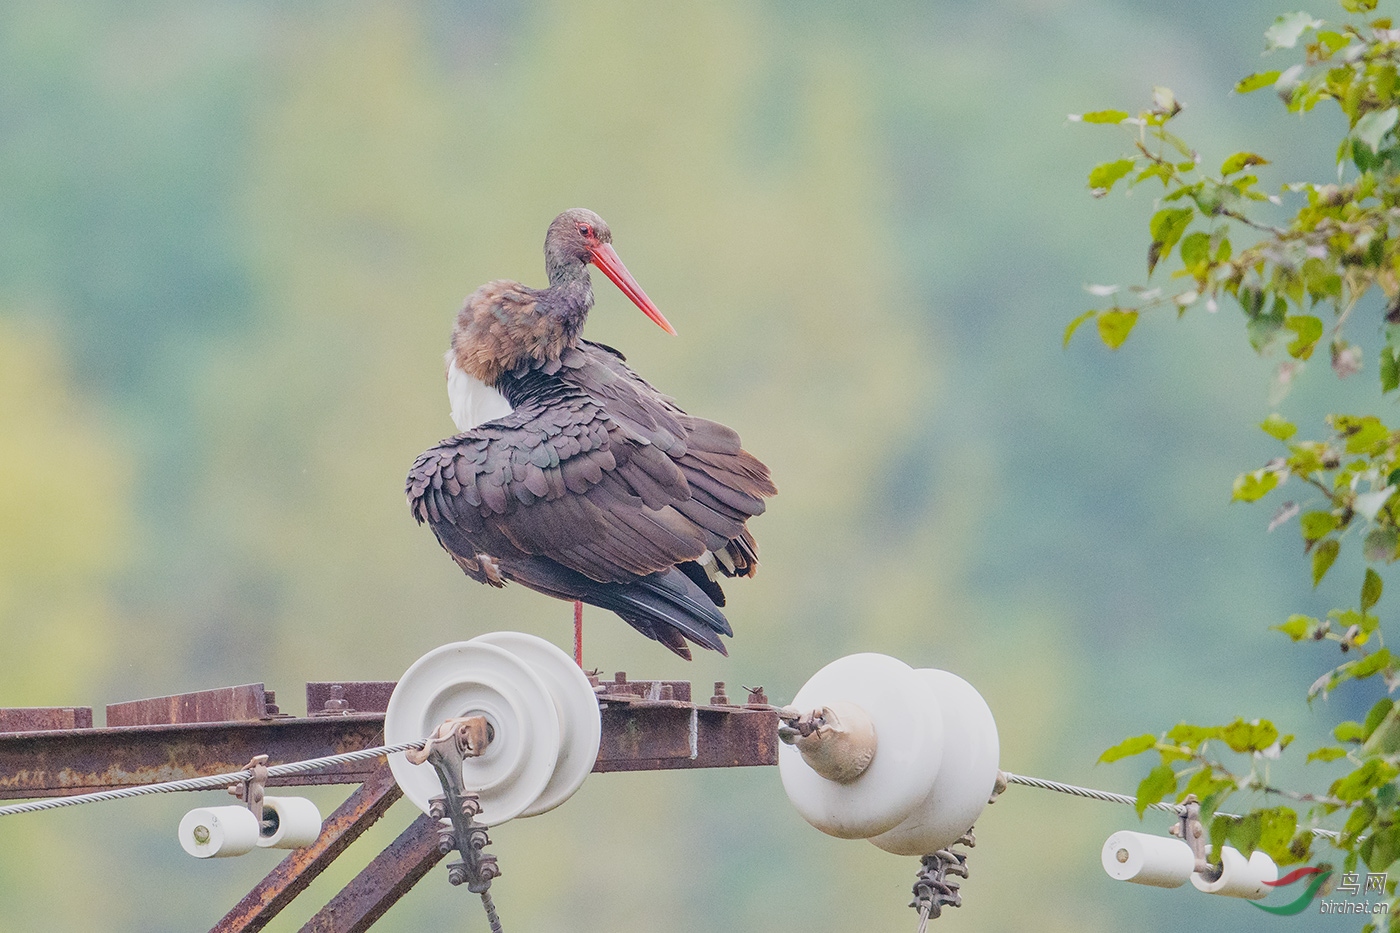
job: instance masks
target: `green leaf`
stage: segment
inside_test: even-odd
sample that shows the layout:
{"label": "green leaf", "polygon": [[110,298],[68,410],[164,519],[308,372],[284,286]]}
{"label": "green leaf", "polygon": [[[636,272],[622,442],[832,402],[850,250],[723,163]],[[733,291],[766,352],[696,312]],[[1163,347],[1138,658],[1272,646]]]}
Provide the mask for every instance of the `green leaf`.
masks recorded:
{"label": "green leaf", "polygon": [[1080,121],[1093,124],[1116,124],[1128,118],[1129,113],[1119,110],[1101,110],[1078,115],[1070,114],[1071,121]]}
{"label": "green leaf", "polygon": [[1209,739],[1220,738],[1220,727],[1205,727],[1182,722],[1171,728],[1166,734],[1167,738],[1179,744],[1195,746]]}
{"label": "green leaf", "polygon": [[1312,556],[1312,576],[1314,588],[1319,584],[1336,559],[1341,544],[1334,538],[1325,540],[1317,547]]}
{"label": "green leaf", "polygon": [[1367,760],[1355,770],[1334,782],[1329,791],[1334,796],[1345,801],[1359,801],[1375,789],[1395,778],[1398,772],[1395,766],[1381,758],[1373,758]]}
{"label": "green leaf", "polygon": [[1137,737],[1130,738],[1104,751],[1098,759],[1098,763],[1109,763],[1144,752],[1151,749],[1156,745],[1157,736],[1149,734],[1145,734]]}
{"label": "green leaf", "polygon": [[1272,413],[1258,426],[1265,432],[1281,441],[1286,441],[1297,432],[1296,426],[1276,413]]}
{"label": "green leaf", "polygon": [[1216,777],[1212,769],[1206,768],[1194,773],[1180,793],[1184,794],[1193,793],[1204,803],[1217,804],[1224,793],[1236,789],[1235,781],[1228,777]]}
{"label": "green leaf", "polygon": [[1361,659],[1352,665],[1349,672],[1353,679],[1365,679],[1389,668],[1392,664],[1392,657],[1387,648],[1382,647],[1372,654]]}
{"label": "green leaf", "polygon": [[1334,737],[1340,742],[1348,742],[1359,743],[1365,740],[1365,730],[1361,723],[1353,721],[1342,721],[1335,726],[1333,732]]}
{"label": "green leaf", "polygon": [[1152,247],[1149,252],[1149,275],[1159,262],[1167,258],[1176,242],[1180,239],[1194,216],[1194,209],[1190,207],[1183,208],[1165,208],[1155,213],[1150,222],[1149,227],[1152,238]]}
{"label": "green leaf", "polygon": [[1400,857],[1400,825],[1392,825],[1377,829],[1361,842],[1360,851],[1369,869],[1373,872],[1385,873],[1386,869]]}
{"label": "green leaf", "polygon": [[1394,701],[1387,698],[1382,698],[1373,705],[1363,724],[1363,730],[1365,737],[1369,740],[1376,730],[1386,719],[1395,707]]}
{"label": "green leaf", "polygon": [[1277,861],[1287,858],[1290,844],[1297,828],[1297,814],[1290,808],[1281,806],[1273,809],[1263,810],[1258,813],[1261,823],[1260,835],[1257,847]]}
{"label": "green leaf", "polygon": [[1382,392],[1387,393],[1400,387],[1400,353],[1394,347],[1386,346],[1381,351],[1379,366]]}
{"label": "green leaf", "polygon": [[1287,353],[1296,358],[1306,360],[1311,356],[1317,343],[1323,335],[1324,326],[1319,318],[1309,315],[1288,316],[1283,322],[1285,327],[1293,331],[1297,338],[1287,346]]}
{"label": "green leaf", "polygon": [[1364,580],[1361,591],[1360,607],[1363,612],[1367,611],[1377,603],[1381,597],[1383,590],[1383,581],[1377,572],[1373,569],[1368,567],[1365,572]]}
{"label": "green leaf", "polygon": [[1345,749],[1335,746],[1329,746],[1327,747],[1321,747],[1309,753],[1306,759],[1306,763],[1317,761],[1329,762],[1346,757],[1347,753]]}
{"label": "green leaf", "polygon": [[1389,428],[1374,416],[1355,416],[1337,415],[1334,419],[1334,425],[1338,434],[1346,438],[1346,453],[1375,455],[1382,453],[1389,440]]}
{"label": "green leaf", "polygon": [[1288,635],[1295,642],[1311,637],[1312,633],[1320,623],[1318,619],[1300,614],[1293,614],[1285,622],[1272,628]]}
{"label": "green leaf", "polygon": [[[1345,35],[1331,30],[1320,30],[1317,34],[1318,43],[1323,46],[1328,54],[1334,53],[1340,49],[1348,45],[1349,41]],[[1343,0],[1344,6],[1347,0]]]}
{"label": "green leaf", "polygon": [[1238,820],[1234,821],[1227,832],[1227,841],[1233,844],[1236,849],[1247,858],[1258,847],[1262,832],[1262,820],[1259,813],[1251,813]]}
{"label": "green leaf", "polygon": [[1340,521],[1338,517],[1329,512],[1319,511],[1312,511],[1303,514],[1300,518],[1300,527],[1304,541],[1311,542],[1319,540],[1338,527]]}
{"label": "green leaf", "polygon": [[1139,313],[1134,310],[1110,309],[1099,314],[1097,318],[1097,329],[1103,343],[1111,349],[1117,350],[1125,341],[1138,320]]}
{"label": "green leaf", "polygon": [[1280,75],[1280,70],[1271,70],[1250,75],[1238,82],[1233,89],[1237,93],[1249,93],[1259,89],[1273,85]]}
{"label": "green leaf", "polygon": [[1121,159],[1116,161],[1102,163],[1093,169],[1088,176],[1089,186],[1094,189],[1110,190],[1115,183],[1135,168],[1136,161],[1132,159]]}
{"label": "green leaf", "polygon": [[1194,270],[1197,266],[1210,263],[1210,234],[1198,231],[1186,236],[1181,242],[1180,252],[1183,264],[1190,270]]}
{"label": "green leaf", "polygon": [[1320,27],[1324,23],[1311,17],[1308,13],[1300,11],[1279,16],[1273,25],[1266,30],[1264,37],[1266,41],[1266,52],[1281,48],[1293,48],[1304,32]]}
{"label": "green leaf", "polygon": [[1262,751],[1278,740],[1279,735],[1276,727],[1269,720],[1263,720],[1253,723],[1246,722],[1241,719],[1235,721],[1221,728],[1221,737],[1233,751],[1241,753],[1255,751]]}
{"label": "green leaf", "polygon": [[1177,782],[1176,776],[1170,765],[1163,763],[1152,769],[1139,785],[1136,797],[1136,809],[1140,818],[1148,807],[1163,800],[1167,795],[1175,793]]}
{"label": "green leaf", "polygon": [[[1365,755],[1392,755],[1400,750],[1400,710],[1386,697],[1378,702],[1364,724],[1368,734],[1362,750]],[[1377,722],[1375,714],[1379,711],[1383,712]]]}
{"label": "green leaf", "polygon": [[1373,801],[1364,800],[1355,808],[1344,824],[1343,831],[1345,835],[1355,837],[1365,830],[1375,819],[1377,815],[1377,810]]}
{"label": "green leaf", "polygon": [[1393,526],[1388,525],[1381,527],[1374,528],[1368,532],[1363,540],[1363,555],[1366,560],[1374,562],[1390,561],[1395,558],[1397,548],[1400,544],[1400,531]]}
{"label": "green leaf", "polygon": [[1278,475],[1271,470],[1261,469],[1239,475],[1233,485],[1232,500],[1250,502],[1257,501],[1278,485]]}
{"label": "green leaf", "polygon": [[1221,175],[1228,175],[1236,173],[1249,166],[1270,164],[1268,160],[1254,153],[1241,151],[1232,155],[1225,160],[1221,167]]}
{"label": "green leaf", "polygon": [[1357,120],[1351,132],[1354,137],[1364,143],[1375,153],[1380,153],[1382,138],[1395,126],[1400,114],[1400,109],[1392,107],[1382,111],[1370,111]]}
{"label": "green leaf", "polygon": [[1098,314],[1098,311],[1090,310],[1076,317],[1066,326],[1063,341],[1063,346],[1067,348],[1075,331],[1086,321]]}

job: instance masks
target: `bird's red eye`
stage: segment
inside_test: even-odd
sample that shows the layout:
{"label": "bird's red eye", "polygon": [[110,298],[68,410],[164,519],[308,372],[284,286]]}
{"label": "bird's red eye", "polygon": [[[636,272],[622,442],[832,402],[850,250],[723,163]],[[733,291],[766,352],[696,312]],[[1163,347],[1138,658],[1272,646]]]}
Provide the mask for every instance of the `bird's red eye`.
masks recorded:
{"label": "bird's red eye", "polygon": [[577,227],[580,234],[586,238],[592,239],[594,236],[594,230],[590,225],[580,223]]}

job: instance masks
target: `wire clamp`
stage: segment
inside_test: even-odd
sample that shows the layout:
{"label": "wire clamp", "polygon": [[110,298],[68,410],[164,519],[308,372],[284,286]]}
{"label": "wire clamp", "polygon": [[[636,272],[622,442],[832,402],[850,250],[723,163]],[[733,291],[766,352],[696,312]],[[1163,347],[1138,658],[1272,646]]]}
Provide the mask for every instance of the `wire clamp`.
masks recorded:
{"label": "wire clamp", "polygon": [[962,907],[959,882],[949,880],[949,876],[965,879],[968,877],[967,854],[956,850],[952,846],[975,847],[975,836],[970,828],[967,832],[953,844],[921,858],[921,866],[912,889],[914,897],[909,906],[919,912],[919,932],[924,933],[928,920],[939,917],[944,907]]}
{"label": "wire clamp", "polygon": [[266,782],[269,774],[267,763],[270,756],[263,754],[252,757],[244,770],[249,772],[250,776],[241,782],[229,785],[227,789],[229,794],[241,800],[258,822],[260,828],[264,827],[264,806]]}
{"label": "wire clamp", "polygon": [[1208,881],[1219,880],[1224,865],[1212,865],[1207,858],[1207,847],[1205,830],[1200,818],[1200,802],[1194,794],[1187,794],[1180,807],[1178,822],[1169,829],[1170,834],[1184,840],[1189,846],[1195,859],[1195,871]]}
{"label": "wire clamp", "polygon": [[485,897],[492,880],[501,874],[494,855],[483,852],[490,843],[487,827],[474,819],[481,811],[479,797],[466,789],[463,777],[463,763],[467,758],[481,756],[494,737],[494,732],[483,715],[445,720],[426,742],[422,751],[405,752],[407,758],[417,764],[428,762],[437,774],[444,793],[430,799],[430,817],[444,822],[439,827],[439,851],[444,855],[456,848],[463,858],[448,865],[448,880],[453,885],[467,884],[468,890]]}

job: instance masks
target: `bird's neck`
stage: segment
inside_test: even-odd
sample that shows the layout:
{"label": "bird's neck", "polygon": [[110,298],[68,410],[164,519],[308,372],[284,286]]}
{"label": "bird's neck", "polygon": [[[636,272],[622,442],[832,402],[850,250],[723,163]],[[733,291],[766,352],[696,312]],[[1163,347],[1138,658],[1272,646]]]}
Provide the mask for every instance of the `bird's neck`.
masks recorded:
{"label": "bird's neck", "polygon": [[530,289],[513,282],[500,281],[489,283],[470,296],[459,315],[453,335],[452,351],[460,369],[488,386],[494,386],[508,372],[538,368],[558,361],[564,352],[577,344],[594,298],[586,268],[577,263],[575,269],[559,273],[550,267],[551,287],[542,290]]}

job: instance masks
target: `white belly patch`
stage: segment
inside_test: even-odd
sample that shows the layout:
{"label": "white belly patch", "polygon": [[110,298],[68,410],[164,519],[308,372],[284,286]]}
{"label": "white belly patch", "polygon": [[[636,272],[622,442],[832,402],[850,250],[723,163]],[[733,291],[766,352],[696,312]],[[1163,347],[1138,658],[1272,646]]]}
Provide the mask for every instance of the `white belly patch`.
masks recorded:
{"label": "white belly patch", "polygon": [[463,371],[456,363],[453,352],[449,350],[446,357],[448,365],[447,376],[447,387],[452,419],[459,431],[466,432],[482,424],[505,416],[513,410],[509,403],[499,391]]}

